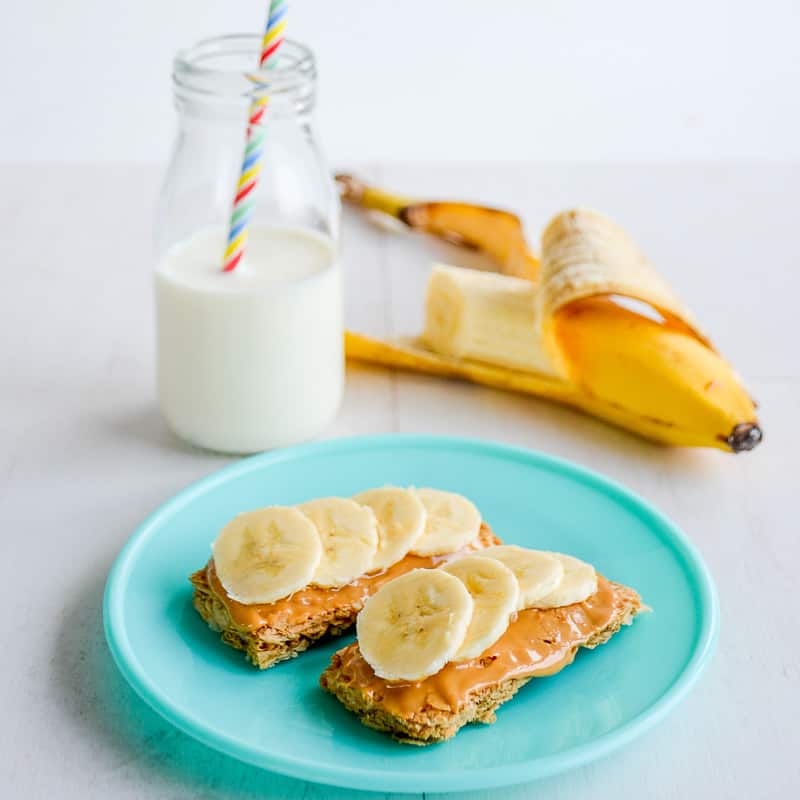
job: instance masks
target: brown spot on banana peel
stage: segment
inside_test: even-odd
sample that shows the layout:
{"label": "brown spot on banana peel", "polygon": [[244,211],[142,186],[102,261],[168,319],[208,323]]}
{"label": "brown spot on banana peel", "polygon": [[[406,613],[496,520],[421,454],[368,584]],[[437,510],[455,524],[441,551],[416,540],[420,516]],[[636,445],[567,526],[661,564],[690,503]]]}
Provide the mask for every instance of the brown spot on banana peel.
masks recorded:
{"label": "brown spot on banana peel", "polygon": [[441,233],[441,238],[454,245],[465,249],[477,251],[480,250],[479,246],[473,242],[469,241],[459,234],[451,231],[445,231]]}

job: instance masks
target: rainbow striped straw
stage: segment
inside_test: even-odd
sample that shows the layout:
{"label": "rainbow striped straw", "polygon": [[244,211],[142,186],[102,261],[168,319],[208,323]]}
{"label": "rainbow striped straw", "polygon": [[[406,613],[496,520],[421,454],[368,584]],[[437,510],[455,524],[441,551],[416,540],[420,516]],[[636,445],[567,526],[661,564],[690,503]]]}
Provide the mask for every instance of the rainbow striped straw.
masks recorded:
{"label": "rainbow striped straw", "polygon": [[[269,95],[261,95],[251,103],[248,122],[245,151],[229,224],[229,232],[223,262],[223,272],[232,272],[242,259],[248,236],[248,228],[254,208],[254,199],[253,194],[261,169],[265,131],[262,122],[269,100]],[[288,4],[287,0],[271,0],[263,41],[259,65],[263,67],[274,64],[275,58],[284,37]]]}

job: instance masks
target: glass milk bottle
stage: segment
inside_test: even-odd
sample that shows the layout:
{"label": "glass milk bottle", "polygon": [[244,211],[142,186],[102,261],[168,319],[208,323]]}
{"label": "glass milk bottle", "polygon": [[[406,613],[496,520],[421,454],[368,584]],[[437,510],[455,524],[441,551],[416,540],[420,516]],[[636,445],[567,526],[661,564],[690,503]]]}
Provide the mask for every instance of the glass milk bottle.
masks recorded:
{"label": "glass milk bottle", "polygon": [[[162,193],[156,228],[157,263],[155,270],[158,402],[166,421],[178,436],[201,447],[229,453],[255,452],[303,441],[320,433],[338,412],[344,381],[341,273],[337,260],[339,199],[311,129],[316,75],[313,54],[297,42],[285,41],[270,69],[258,69],[260,36],[234,35],[205,40],[175,56],[173,79],[179,126]],[[254,207],[243,258],[232,272],[221,271],[229,221],[243,158],[250,101],[262,92],[270,96],[263,121],[264,141],[260,175],[253,193]]]}

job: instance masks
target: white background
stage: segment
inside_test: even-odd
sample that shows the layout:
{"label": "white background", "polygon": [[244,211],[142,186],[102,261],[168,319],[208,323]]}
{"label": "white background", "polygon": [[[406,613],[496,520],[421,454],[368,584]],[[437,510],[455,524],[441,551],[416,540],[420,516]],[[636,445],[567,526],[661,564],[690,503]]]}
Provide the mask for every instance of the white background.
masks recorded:
{"label": "white background", "polygon": [[[673,0],[660,3],[632,0],[480,0],[292,0],[288,34],[309,43],[318,54],[321,74],[320,130],[331,161],[385,161],[726,160],[788,160],[800,158],[800,3],[794,0]],[[162,161],[168,149],[174,121],[170,98],[170,63],[175,50],[205,36],[234,31],[259,31],[267,0],[143,0],[139,2],[4,0],[0,39],[0,160]]]}

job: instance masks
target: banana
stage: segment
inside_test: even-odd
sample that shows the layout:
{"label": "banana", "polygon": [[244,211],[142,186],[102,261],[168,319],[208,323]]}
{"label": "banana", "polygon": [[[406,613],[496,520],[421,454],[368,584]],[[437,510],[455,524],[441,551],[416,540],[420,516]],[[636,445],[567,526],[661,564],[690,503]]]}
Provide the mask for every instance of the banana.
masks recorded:
{"label": "banana", "polygon": [[384,569],[401,560],[424,532],[427,513],[422,502],[414,492],[399,487],[382,487],[368,490],[352,497],[354,501],[370,508],[376,517],[378,540],[376,551],[366,571],[371,572]]}
{"label": "banana", "polygon": [[470,623],[463,642],[451,660],[457,662],[476,658],[500,638],[508,626],[511,615],[517,610],[520,591],[518,582],[512,571],[498,560],[475,555],[463,557],[449,563],[441,569],[462,581],[472,598],[474,606]]}
{"label": "banana", "polygon": [[[461,379],[552,399],[574,407],[659,443],[711,447],[737,453],[753,449],[763,439],[754,402],[729,364],[717,352],[687,307],[679,300],[623,229],[594,211],[574,210],[556,215],[542,236],[542,259],[538,277],[527,286],[507,275],[489,275],[454,267],[434,267],[428,286],[425,329],[421,342],[380,342],[348,331],[345,350],[350,358]],[[498,269],[508,273],[498,256]]]}
{"label": "banana", "polygon": [[307,585],[316,571],[322,556],[322,544],[314,524],[302,513],[294,508],[273,506],[240,514],[225,526],[212,546],[215,569],[222,584],[232,599],[245,604],[270,603],[287,596]]}
{"label": "banana", "polygon": [[531,550],[514,545],[497,545],[481,551],[481,556],[498,560],[512,571],[518,581],[519,587],[518,610],[537,606],[542,597],[548,597],[557,590],[565,574],[564,563],[553,554],[541,551]]}
{"label": "banana", "polygon": [[358,616],[356,626],[360,652],[378,677],[391,681],[416,681],[437,673],[456,654],[465,638],[472,617],[474,603],[463,583],[456,577],[437,569],[416,569],[384,585],[369,599]]}
{"label": "banana", "polygon": [[298,506],[299,510],[308,517],[315,526],[322,544],[322,556],[310,582],[324,588],[341,587],[368,571],[377,550],[378,542],[377,522],[373,510],[350,499],[333,497],[316,499]]}
{"label": "banana", "polygon": [[563,577],[555,589],[543,597],[538,598],[531,606],[542,609],[570,605],[574,603],[582,602],[597,591],[597,577],[594,567],[574,557],[559,553],[548,553],[560,562],[563,568]]}
{"label": "banana", "polygon": [[434,265],[427,285],[425,327],[422,338],[429,348],[440,354],[461,359],[466,358],[521,370],[553,374],[553,365],[542,345],[537,304],[537,290],[530,281],[486,272],[443,265]]}
{"label": "banana", "polygon": [[427,488],[413,490],[426,509],[426,521],[424,531],[410,551],[419,556],[432,556],[455,552],[473,541],[478,535],[482,519],[479,511],[471,501],[459,494]]}

